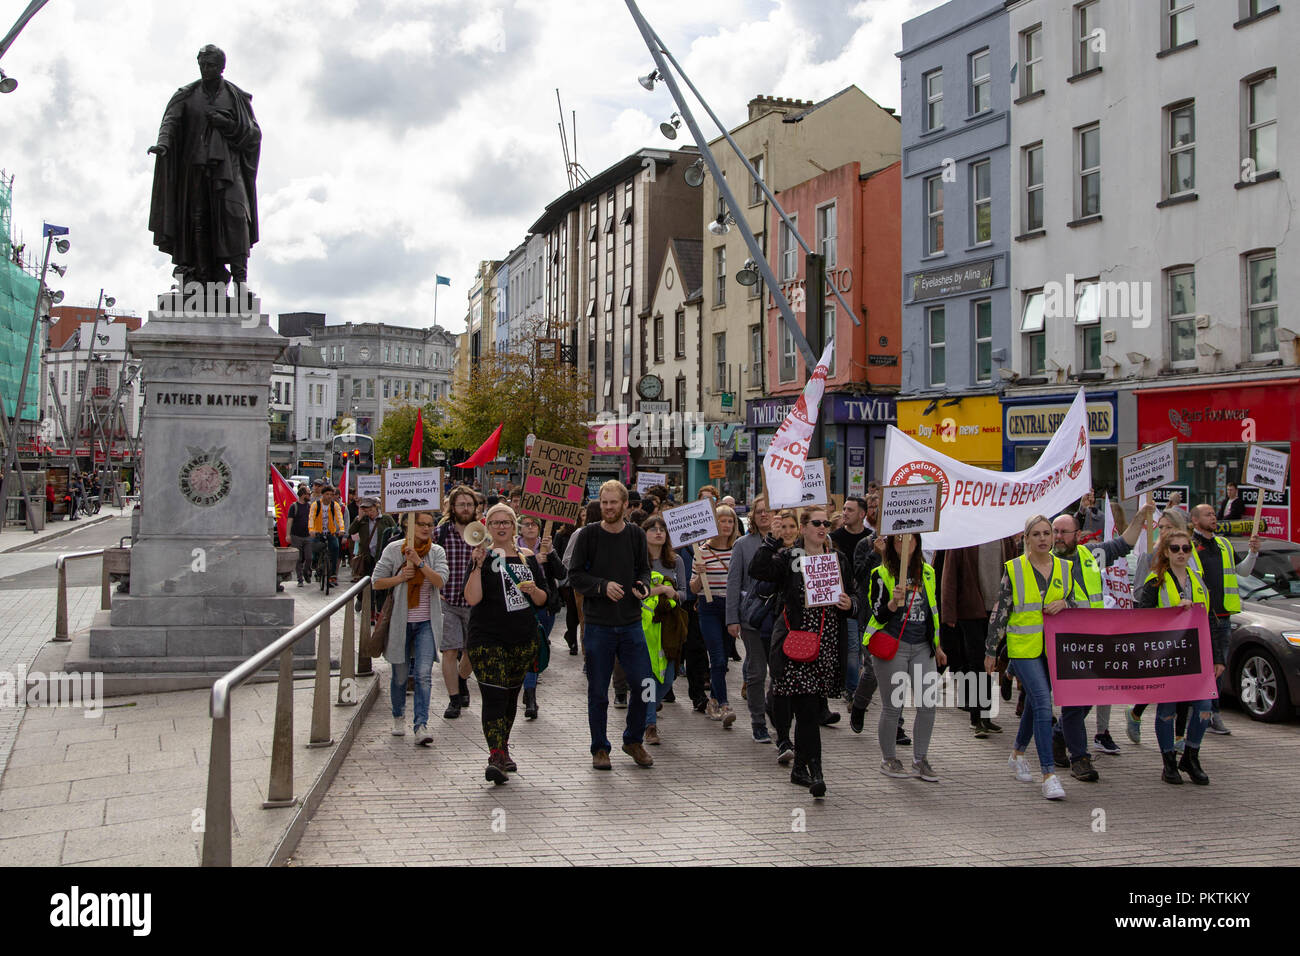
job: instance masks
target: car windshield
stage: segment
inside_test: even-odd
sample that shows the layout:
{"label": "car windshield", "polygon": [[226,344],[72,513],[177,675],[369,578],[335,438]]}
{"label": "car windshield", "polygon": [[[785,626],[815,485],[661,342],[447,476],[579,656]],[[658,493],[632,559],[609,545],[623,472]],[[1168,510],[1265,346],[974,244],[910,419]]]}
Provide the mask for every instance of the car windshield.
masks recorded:
{"label": "car windshield", "polygon": [[1251,574],[1240,577],[1238,583],[1240,595],[1243,599],[1264,601],[1283,598],[1295,599],[1300,597],[1300,547],[1288,542],[1268,542],[1259,554]]}

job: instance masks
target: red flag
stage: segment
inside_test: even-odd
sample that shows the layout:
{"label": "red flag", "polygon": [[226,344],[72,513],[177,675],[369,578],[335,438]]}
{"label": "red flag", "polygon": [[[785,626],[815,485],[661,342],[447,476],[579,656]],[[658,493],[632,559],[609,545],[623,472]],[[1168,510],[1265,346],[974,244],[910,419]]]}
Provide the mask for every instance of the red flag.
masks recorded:
{"label": "red flag", "polygon": [[348,490],[350,463],[350,459],[346,459],[344,465],[343,476],[339,498],[341,504],[346,508],[348,501]]}
{"label": "red flag", "polygon": [[497,457],[501,433],[504,423],[501,423],[477,451],[464,462],[455,465],[452,467],[467,468],[474,468],[494,461]]}
{"label": "red flag", "polygon": [[408,458],[412,467],[419,467],[421,462],[423,441],[423,433],[422,410],[417,410],[417,419]]}
{"label": "red flag", "polygon": [[297,501],[297,497],[282,474],[272,465],[272,481],[277,529],[281,548],[290,546],[288,527],[288,508]]}

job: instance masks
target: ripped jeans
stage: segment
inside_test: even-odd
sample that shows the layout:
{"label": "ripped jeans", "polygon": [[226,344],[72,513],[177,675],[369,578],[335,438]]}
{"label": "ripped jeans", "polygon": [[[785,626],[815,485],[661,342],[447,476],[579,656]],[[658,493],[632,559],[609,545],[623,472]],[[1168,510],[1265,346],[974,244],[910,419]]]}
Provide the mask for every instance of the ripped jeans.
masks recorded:
{"label": "ripped jeans", "polygon": [[[1200,748],[1212,711],[1212,703],[1209,699],[1190,702],[1191,711],[1186,731],[1186,747]],[[1175,751],[1174,730],[1174,720],[1179,704],[1174,702],[1156,704],[1156,735],[1161,752],[1166,753]]]}

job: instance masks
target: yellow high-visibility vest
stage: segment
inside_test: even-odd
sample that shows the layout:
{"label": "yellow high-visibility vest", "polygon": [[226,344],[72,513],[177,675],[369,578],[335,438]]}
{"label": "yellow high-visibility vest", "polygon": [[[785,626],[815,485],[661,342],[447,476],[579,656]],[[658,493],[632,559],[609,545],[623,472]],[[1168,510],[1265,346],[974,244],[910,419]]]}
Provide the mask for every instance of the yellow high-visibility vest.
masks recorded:
{"label": "yellow high-visibility vest", "polygon": [[1066,599],[1068,582],[1072,580],[1072,564],[1052,554],[1053,568],[1046,592],[1040,592],[1036,577],[1027,555],[1022,555],[1004,564],[1012,586],[1013,604],[1007,626],[1007,639],[1008,657],[1013,659],[1038,658],[1044,651],[1044,607],[1056,601]]}

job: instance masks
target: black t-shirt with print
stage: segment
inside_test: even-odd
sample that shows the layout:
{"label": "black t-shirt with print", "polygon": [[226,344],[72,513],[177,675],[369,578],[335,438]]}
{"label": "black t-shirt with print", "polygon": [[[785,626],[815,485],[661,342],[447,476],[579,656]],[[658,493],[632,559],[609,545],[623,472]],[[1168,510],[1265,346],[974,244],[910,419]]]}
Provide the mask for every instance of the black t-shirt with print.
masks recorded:
{"label": "black t-shirt with print", "polygon": [[[483,599],[471,608],[469,624],[468,646],[498,645],[515,646],[539,639],[533,601],[519,590],[503,567],[499,566],[495,556],[490,555],[479,572]],[[530,555],[526,561],[518,556],[507,559],[515,577],[522,581],[532,580],[545,591],[546,578],[535,556]]]}

